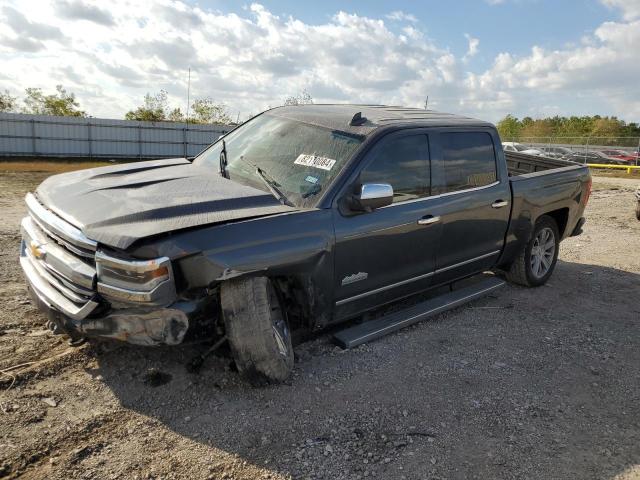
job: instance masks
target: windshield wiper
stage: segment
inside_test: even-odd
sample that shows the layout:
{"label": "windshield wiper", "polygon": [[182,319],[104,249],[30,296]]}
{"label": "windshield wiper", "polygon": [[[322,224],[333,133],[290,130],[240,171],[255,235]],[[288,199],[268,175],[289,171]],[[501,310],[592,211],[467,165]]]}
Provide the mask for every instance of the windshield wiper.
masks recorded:
{"label": "windshield wiper", "polygon": [[255,169],[256,174],[261,178],[269,190],[276,198],[280,203],[284,205],[293,206],[281,190],[277,187],[277,183],[273,179],[269,177],[267,173],[259,167],[251,164]]}
{"label": "windshield wiper", "polygon": [[225,178],[229,178],[229,176],[227,170],[227,156],[226,143],[224,139],[222,139],[222,148],[220,152],[219,162],[220,168],[220,175]]}

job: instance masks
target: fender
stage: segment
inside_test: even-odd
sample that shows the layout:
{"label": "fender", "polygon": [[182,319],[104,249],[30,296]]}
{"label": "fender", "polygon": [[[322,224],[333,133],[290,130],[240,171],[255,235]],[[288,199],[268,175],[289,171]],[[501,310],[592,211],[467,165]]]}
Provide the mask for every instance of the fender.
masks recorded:
{"label": "fender", "polygon": [[221,282],[253,276],[263,276],[293,280],[303,295],[303,308],[311,323],[311,328],[320,328],[329,323],[332,317],[333,293],[332,285],[334,273],[333,263],[334,235],[331,212],[327,209],[310,209],[301,211],[197,229],[159,238],[154,242],[140,246],[132,253],[136,256],[150,257],[167,256],[174,261],[177,280],[181,282],[187,295],[198,296],[215,289]]}

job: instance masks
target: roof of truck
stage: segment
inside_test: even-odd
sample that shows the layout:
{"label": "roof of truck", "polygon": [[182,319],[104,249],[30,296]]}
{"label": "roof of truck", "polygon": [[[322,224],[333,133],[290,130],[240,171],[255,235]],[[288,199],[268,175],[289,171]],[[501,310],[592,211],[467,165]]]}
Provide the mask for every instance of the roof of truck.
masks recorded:
{"label": "roof of truck", "polygon": [[[379,128],[392,125],[409,124],[417,126],[492,126],[491,123],[459,115],[421,109],[396,106],[340,104],[310,104],[279,107],[268,111],[269,114],[354,134],[367,135]],[[366,120],[360,125],[351,125],[351,120],[359,112]]]}

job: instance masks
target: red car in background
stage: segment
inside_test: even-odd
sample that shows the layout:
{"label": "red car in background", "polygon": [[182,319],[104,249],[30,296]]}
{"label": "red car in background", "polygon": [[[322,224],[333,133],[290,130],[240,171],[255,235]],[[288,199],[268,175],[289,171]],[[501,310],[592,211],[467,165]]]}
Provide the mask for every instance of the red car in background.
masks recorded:
{"label": "red car in background", "polygon": [[615,149],[609,149],[607,150],[602,150],[601,152],[609,157],[621,160],[628,162],[634,163],[638,160],[639,156],[637,152],[627,152],[623,150]]}

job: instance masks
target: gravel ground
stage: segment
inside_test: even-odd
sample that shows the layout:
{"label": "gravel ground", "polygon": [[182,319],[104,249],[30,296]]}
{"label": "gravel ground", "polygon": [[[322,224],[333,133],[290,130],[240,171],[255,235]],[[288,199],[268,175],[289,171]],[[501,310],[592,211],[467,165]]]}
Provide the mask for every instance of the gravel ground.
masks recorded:
{"label": "gravel ground", "polygon": [[44,329],[44,317],[29,304],[17,261],[23,195],[45,177],[46,173],[12,173],[0,174],[0,203],[5,221],[0,225],[0,421],[0,476],[63,479],[74,478],[349,479],[366,478],[415,479],[528,478],[640,480],[640,224],[633,215],[635,180],[595,179],[584,235],[563,242],[558,266],[548,285],[534,290],[510,285],[491,296],[351,351],[340,351],[325,333],[296,347],[296,369],[289,383],[255,390],[242,383],[224,354],[207,360],[200,374],[187,373],[185,365],[202,347],[144,349],[113,343],[95,343],[76,348]]}

